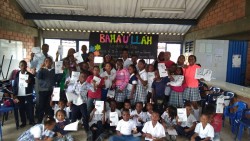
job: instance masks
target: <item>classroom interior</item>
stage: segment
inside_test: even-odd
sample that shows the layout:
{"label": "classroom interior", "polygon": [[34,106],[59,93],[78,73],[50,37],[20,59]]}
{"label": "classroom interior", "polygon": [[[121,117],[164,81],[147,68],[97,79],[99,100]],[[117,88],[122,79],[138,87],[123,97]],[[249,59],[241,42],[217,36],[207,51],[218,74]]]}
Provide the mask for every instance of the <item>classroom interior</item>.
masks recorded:
{"label": "classroom interior", "polygon": [[[250,35],[250,0],[244,0],[139,0],[49,0],[0,0],[0,58],[2,74],[1,73],[0,80],[9,79],[13,70],[18,69],[20,60],[25,60],[29,62],[33,47],[40,47],[45,43],[50,45],[49,53],[54,59],[59,46],[63,49],[61,59],[67,56],[67,49],[74,48],[77,52],[81,50],[81,46],[86,45],[89,51],[94,51],[98,62],[102,62],[102,55],[108,53],[113,55],[119,59],[119,54],[117,50],[110,50],[104,47],[98,50],[96,44],[114,44],[113,48],[120,42],[124,42],[125,35],[129,35],[131,40],[131,52],[140,54],[147,63],[153,63],[160,51],[168,51],[172,53],[171,60],[176,62],[179,55],[183,54],[187,59],[189,55],[195,55],[199,64],[204,68],[212,70],[212,80],[205,83],[210,87],[215,87],[227,91],[233,92],[235,96],[232,100],[233,102],[242,101],[250,105]],[[3,122],[2,129],[3,140],[8,141],[16,140],[19,135],[30,127],[16,130],[13,113],[10,113],[8,120]],[[235,141],[236,135],[231,132],[229,121],[226,120],[225,126],[222,129],[221,141]],[[249,124],[243,134],[242,141],[246,141],[250,140],[250,131]],[[77,140],[85,140],[86,134],[81,131],[72,134]],[[143,44],[152,44],[151,48],[143,48]],[[187,139],[178,137],[176,141],[184,141]],[[145,37],[145,41],[138,41],[138,37],[140,38]],[[116,35],[118,37],[112,41],[112,35]],[[98,37],[103,37],[99,41]],[[119,41],[118,36],[122,38]]]}

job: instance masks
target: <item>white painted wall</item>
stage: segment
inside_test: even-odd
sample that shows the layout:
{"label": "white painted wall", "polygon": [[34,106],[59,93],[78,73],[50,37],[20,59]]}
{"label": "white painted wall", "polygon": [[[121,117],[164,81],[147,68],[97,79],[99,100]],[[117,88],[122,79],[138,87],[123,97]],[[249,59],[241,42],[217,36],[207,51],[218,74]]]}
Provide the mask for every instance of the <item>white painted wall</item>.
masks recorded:
{"label": "white painted wall", "polygon": [[200,63],[203,68],[207,68],[212,70],[213,72],[212,77],[216,78],[216,80],[225,81],[226,81],[227,65],[228,54],[229,42],[228,40],[196,40],[195,45],[195,49],[194,54],[197,58],[197,63]]}

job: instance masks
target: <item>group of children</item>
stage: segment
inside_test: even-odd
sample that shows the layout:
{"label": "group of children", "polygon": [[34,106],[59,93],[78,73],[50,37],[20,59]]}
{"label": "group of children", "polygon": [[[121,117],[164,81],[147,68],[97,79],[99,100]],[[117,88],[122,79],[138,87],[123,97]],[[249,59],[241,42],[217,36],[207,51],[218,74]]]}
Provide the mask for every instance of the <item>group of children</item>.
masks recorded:
{"label": "group of children", "polygon": [[[211,120],[213,111],[206,112],[199,117],[199,110],[196,102],[200,100],[198,88],[198,80],[194,79],[195,70],[200,67],[194,63],[197,61],[195,56],[191,55],[188,60],[190,66],[179,66],[172,64],[168,70],[168,77],[160,77],[160,71],[151,64],[147,65],[143,59],[139,60],[137,65],[132,64],[125,66],[124,63],[129,59],[117,59],[115,66],[109,62],[105,63],[103,68],[95,66],[90,70],[86,70],[88,63],[82,63],[77,65],[81,71],[78,81],[73,83],[70,80],[73,71],[77,71],[69,60],[65,59],[63,62],[63,74],[55,74],[55,70],[52,66],[53,62],[50,57],[45,58],[43,65],[36,75],[39,83],[39,110],[38,123],[20,136],[18,140],[23,141],[28,139],[33,140],[39,139],[48,140],[74,140],[68,132],[63,130],[66,125],[80,119],[83,127],[87,134],[92,136],[88,139],[93,140],[103,139],[104,134],[113,135],[116,130],[118,134],[110,137],[110,141],[127,140],[139,140],[141,139],[132,135],[138,133],[147,140],[164,140],[166,136],[165,130],[170,129],[175,129],[179,135],[189,137],[192,141],[205,140],[213,140],[214,136],[213,122],[218,122]],[[26,61],[21,61],[19,65],[21,70],[18,72],[15,81],[14,99],[20,104],[21,127],[26,126],[26,118],[23,112],[21,103],[26,101],[28,104],[29,95],[33,89],[34,81],[34,76],[26,71],[27,65]],[[26,95],[19,96],[18,87],[19,73],[28,74],[29,78],[25,81],[29,85],[25,88]],[[187,112],[187,122],[178,122],[177,108],[185,107]],[[175,81],[173,75],[177,75],[184,76],[185,81],[180,86],[168,85],[170,81]],[[60,87],[60,101],[56,102],[51,101],[52,93],[54,87]],[[116,112],[120,120],[117,125],[111,127],[110,112]],[[96,101],[104,101],[104,108],[102,112],[98,112],[94,106]],[[71,93],[77,97],[72,100],[67,100],[66,93]],[[34,123],[34,118],[31,114],[28,118],[32,126]],[[153,81],[148,80],[149,73],[154,75]],[[170,139],[175,140],[176,136],[169,136]],[[35,113],[31,109],[26,113]],[[122,52],[127,54],[127,49]],[[187,101],[184,107],[184,99]],[[96,81],[97,77],[101,81]],[[114,95],[110,96],[113,91]],[[42,118],[46,115],[45,119]]]}

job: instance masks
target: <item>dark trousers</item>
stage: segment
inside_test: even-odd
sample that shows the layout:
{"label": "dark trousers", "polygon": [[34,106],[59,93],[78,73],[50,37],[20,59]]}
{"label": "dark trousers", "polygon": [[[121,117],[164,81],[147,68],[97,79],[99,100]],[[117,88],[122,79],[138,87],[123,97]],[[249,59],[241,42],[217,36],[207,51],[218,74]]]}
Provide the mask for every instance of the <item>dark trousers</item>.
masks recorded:
{"label": "dark trousers", "polygon": [[[93,124],[90,128],[92,132],[93,138],[93,140],[97,139],[101,134],[102,132],[103,134],[104,128],[103,129],[104,125],[103,126],[102,121],[98,121],[98,122]],[[94,128],[97,128],[95,131]]]}
{"label": "dark trousers", "polygon": [[19,112],[22,124],[26,124],[26,114],[27,116],[27,117],[30,123],[34,123],[34,108],[33,99],[32,95],[27,95],[29,96],[18,96],[19,104]]}
{"label": "dark trousers", "polygon": [[[206,138],[202,138],[199,136],[198,135],[195,139],[195,141],[201,141],[205,139]],[[211,141],[210,139],[209,141]]]}
{"label": "dark trousers", "polygon": [[194,133],[194,130],[187,132],[186,132],[183,130],[190,128],[188,127],[183,127],[179,125],[176,126],[176,130],[178,134],[178,135],[183,136],[190,138],[191,138]]}
{"label": "dark trousers", "polygon": [[87,110],[87,105],[88,104],[84,103],[78,106],[73,104],[72,105],[71,114],[72,122],[75,122],[79,116],[78,116],[80,112],[82,116],[82,119],[83,125],[86,131],[90,130],[89,129],[88,120],[89,120]]}
{"label": "dark trousers", "polygon": [[53,91],[40,91],[39,94],[39,110],[38,123],[41,123],[43,119],[44,115],[49,115],[53,116],[53,111],[51,107],[50,108],[50,103],[52,92]]}
{"label": "dark trousers", "polygon": [[102,95],[101,98],[102,101],[106,101],[107,97],[107,94],[109,89],[102,89],[101,92]]}

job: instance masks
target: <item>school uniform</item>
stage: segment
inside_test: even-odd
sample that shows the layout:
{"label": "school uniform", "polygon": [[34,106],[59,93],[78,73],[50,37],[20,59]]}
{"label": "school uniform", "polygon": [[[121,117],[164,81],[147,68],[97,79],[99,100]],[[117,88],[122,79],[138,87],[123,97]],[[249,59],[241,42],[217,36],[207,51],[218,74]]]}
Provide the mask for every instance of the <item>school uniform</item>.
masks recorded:
{"label": "school uniform", "polygon": [[55,104],[54,107],[51,108],[54,110],[54,118],[56,118],[56,112],[59,110],[64,110],[66,113],[66,118],[69,119],[70,119],[70,114],[71,112],[70,107],[66,107],[62,109],[57,105],[59,104]]}
{"label": "school uniform", "polygon": [[33,140],[38,139],[42,140],[46,137],[53,138],[54,134],[54,132],[46,129],[45,131],[44,127],[45,129],[44,124],[38,124],[34,126],[29,129],[23,133],[22,134],[17,140],[20,141],[35,141]]}
{"label": "school uniform", "polygon": [[[115,95],[115,100],[118,102],[124,102],[125,98],[126,100],[126,95],[125,90],[129,81],[129,73],[127,69],[120,69],[122,70],[117,70],[116,73],[116,79],[115,84],[116,88]],[[117,91],[119,90],[123,91],[121,92]]]}
{"label": "school uniform", "polygon": [[134,73],[130,75],[130,77],[129,82],[127,86],[126,90],[125,94],[126,92],[126,98],[129,99],[130,99],[131,106],[132,105],[134,105],[134,99],[132,98],[131,100],[130,97],[133,85],[136,85],[138,80]]}
{"label": "school uniform", "polygon": [[[162,126],[158,121],[154,127],[153,126],[152,121],[147,121],[149,122],[146,122],[142,130],[143,133],[147,133],[152,135],[153,138],[162,138],[166,136],[165,134],[165,130],[163,126]],[[145,141],[153,141],[153,139],[145,137]]]}
{"label": "school uniform", "polygon": [[[35,80],[34,75],[26,71],[24,74],[28,75],[28,80],[29,78],[30,82],[26,88],[22,87],[19,87],[19,78],[21,71],[18,71],[16,75],[16,77],[14,81],[13,90],[13,94],[18,97],[19,103],[19,112],[22,124],[22,125],[26,125],[26,114],[29,120],[29,123],[32,124],[34,123],[34,110],[33,97],[32,95],[35,82]],[[24,88],[24,92],[23,90]]]}
{"label": "school uniform", "polygon": [[[139,80],[138,79],[138,83],[136,87],[135,99],[135,103],[138,102],[143,102],[145,104],[147,100],[147,87],[143,85],[141,81]],[[148,79],[147,73],[145,69],[143,69],[143,70],[139,72],[139,74],[142,80],[147,81]]]}
{"label": "school uniform", "polygon": [[165,112],[161,115],[161,117],[165,122],[167,127],[171,127],[175,125],[177,125],[177,123],[176,118],[171,119],[168,114],[169,113]]}
{"label": "school uniform", "polygon": [[[94,114],[93,110],[90,114],[91,115],[93,115],[92,119],[89,123],[90,130],[92,131],[92,135],[94,139],[94,140],[98,138],[104,131],[104,125],[102,123],[103,117],[104,119],[108,118],[106,117],[106,113],[105,115],[102,113],[95,112]],[[93,129],[96,128],[96,130]]]}
{"label": "school uniform", "polygon": [[122,58],[123,62],[123,68],[127,68],[126,69],[132,64],[134,63],[128,58],[125,60]]}
{"label": "school uniform", "polygon": [[69,124],[71,123],[67,120],[62,121],[58,121],[56,118],[56,124],[53,130],[54,133],[55,131],[55,135],[58,131],[62,136],[63,134],[63,137],[58,137],[56,136],[53,141],[66,141],[64,140],[68,141],[72,141],[74,140],[72,136],[72,135],[69,134],[68,131],[64,131],[64,127]]}
{"label": "school uniform", "polygon": [[205,128],[203,128],[202,123],[198,123],[195,128],[195,133],[199,134],[198,135],[195,139],[195,141],[200,141],[208,137],[210,137],[210,140],[213,141],[214,133],[214,129],[208,122]]}
{"label": "school uniform", "polygon": [[116,70],[114,69],[112,69],[109,75],[106,71],[100,74],[100,77],[105,78],[103,77],[107,77],[107,79],[104,79],[105,86],[106,87],[102,88],[102,95],[101,99],[102,101],[106,101],[108,90],[111,88],[113,80],[115,79],[116,75]]}
{"label": "school uniform", "polygon": [[[109,109],[106,113],[106,128],[107,128],[112,131],[115,131],[116,126],[110,126],[110,112],[113,112],[110,110]],[[121,111],[117,109],[115,109],[114,113],[115,111],[118,115],[118,121],[121,117]]]}
{"label": "school uniform", "polygon": [[[133,118],[133,120],[135,123],[137,127],[137,131],[140,132],[141,132],[142,127],[143,129],[143,125],[147,120],[148,118],[147,113],[142,111],[139,113],[135,110],[134,109],[131,113],[131,116],[134,116]],[[139,118],[143,119],[142,120],[142,122],[141,122],[137,119]],[[136,116],[135,118],[135,115],[138,115],[138,118]]]}
{"label": "school uniform", "polygon": [[110,141],[140,141],[140,138],[136,137],[133,137],[132,133],[131,135],[132,130],[136,129],[136,125],[133,120],[124,121],[123,119],[119,121],[117,125],[116,130],[120,132],[123,135],[121,136],[111,136],[109,140]]}
{"label": "school uniform", "polygon": [[187,132],[183,131],[186,129],[188,129],[193,126],[193,123],[197,121],[193,114],[191,114],[187,117],[187,121],[184,121],[180,124],[182,125],[178,125],[176,126],[176,130],[178,134],[178,135],[185,136],[190,138],[194,133],[194,130]]}

